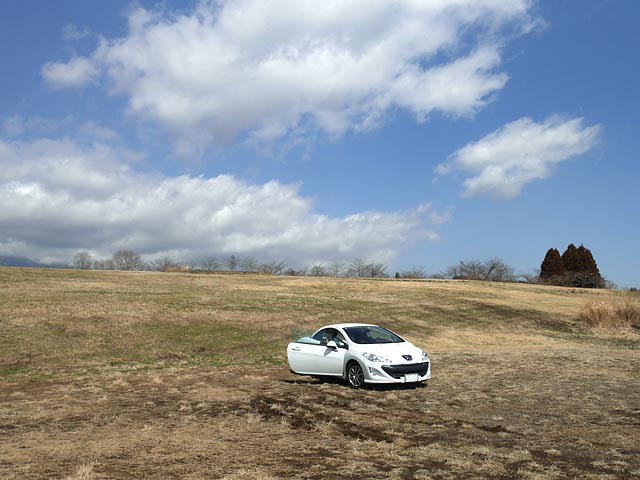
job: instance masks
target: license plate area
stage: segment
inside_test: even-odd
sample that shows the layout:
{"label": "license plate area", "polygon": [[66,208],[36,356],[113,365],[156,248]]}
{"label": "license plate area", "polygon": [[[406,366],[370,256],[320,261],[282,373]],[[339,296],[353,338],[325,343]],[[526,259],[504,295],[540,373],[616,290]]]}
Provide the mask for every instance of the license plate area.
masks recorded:
{"label": "license plate area", "polygon": [[419,380],[419,376],[416,372],[415,374],[405,374],[404,379],[405,382],[418,382]]}

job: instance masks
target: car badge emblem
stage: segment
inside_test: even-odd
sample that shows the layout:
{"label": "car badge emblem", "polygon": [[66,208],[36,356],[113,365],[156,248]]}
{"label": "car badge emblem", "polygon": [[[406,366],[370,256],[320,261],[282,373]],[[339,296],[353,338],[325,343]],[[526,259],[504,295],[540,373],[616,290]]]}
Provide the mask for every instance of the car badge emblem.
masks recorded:
{"label": "car badge emblem", "polygon": [[402,355],[402,356],[405,360],[410,361],[412,360],[412,356],[410,355]]}

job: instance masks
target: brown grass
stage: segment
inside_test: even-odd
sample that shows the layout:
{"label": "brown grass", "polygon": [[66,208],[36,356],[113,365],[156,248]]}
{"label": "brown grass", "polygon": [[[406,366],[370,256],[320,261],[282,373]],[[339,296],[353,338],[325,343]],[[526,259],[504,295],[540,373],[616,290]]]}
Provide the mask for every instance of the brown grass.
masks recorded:
{"label": "brown grass", "polygon": [[[640,335],[634,331],[582,329],[575,321],[582,309],[593,300],[619,301],[608,292],[523,285],[499,285],[482,282],[411,282],[217,275],[27,270],[0,268],[0,479],[86,478],[177,479],[322,479],[593,478],[629,478],[640,473],[640,355]],[[289,373],[284,352],[292,331],[309,330],[330,322],[372,320],[399,332],[430,351],[434,376],[427,388],[371,388],[355,391],[336,381],[321,382]]]}
{"label": "brown grass", "polygon": [[621,301],[603,300],[592,301],[583,308],[578,317],[581,322],[590,327],[606,328],[613,329],[617,328],[640,327],[640,302],[627,299]]}
{"label": "brown grass", "polygon": [[91,480],[94,478],[93,471],[95,464],[94,462],[91,463],[83,464],[78,467],[74,475],[69,476],[64,479],[66,480]]}

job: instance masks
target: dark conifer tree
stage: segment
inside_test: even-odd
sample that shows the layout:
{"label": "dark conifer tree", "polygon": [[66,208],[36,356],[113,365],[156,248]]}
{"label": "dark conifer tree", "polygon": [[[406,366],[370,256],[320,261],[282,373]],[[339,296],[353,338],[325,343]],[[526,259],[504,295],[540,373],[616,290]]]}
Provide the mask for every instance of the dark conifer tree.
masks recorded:
{"label": "dark conifer tree", "polygon": [[569,273],[572,272],[579,272],[581,267],[580,262],[580,258],[577,249],[574,244],[570,244],[562,255],[562,261],[564,266],[565,272]]}
{"label": "dark conifer tree", "polygon": [[564,253],[560,256],[558,250],[554,248],[550,248],[547,252],[540,268],[540,281],[546,283],[557,285],[588,288],[605,288],[605,282],[600,273],[597,265],[590,250],[583,246],[582,243],[578,249],[574,244],[569,244]]}
{"label": "dark conifer tree", "polygon": [[564,264],[559,252],[556,248],[550,248],[547,252],[540,268],[540,278],[548,281],[563,276],[565,272]]}
{"label": "dark conifer tree", "polygon": [[584,245],[580,245],[577,250],[579,259],[580,271],[584,273],[590,273],[595,275],[600,276],[599,270],[590,250],[584,247]]}
{"label": "dark conifer tree", "polygon": [[604,279],[602,278],[594,258],[590,250],[584,247],[584,245],[580,245],[577,250],[579,262],[579,270],[581,285],[582,286],[590,288],[600,288],[604,287]]}

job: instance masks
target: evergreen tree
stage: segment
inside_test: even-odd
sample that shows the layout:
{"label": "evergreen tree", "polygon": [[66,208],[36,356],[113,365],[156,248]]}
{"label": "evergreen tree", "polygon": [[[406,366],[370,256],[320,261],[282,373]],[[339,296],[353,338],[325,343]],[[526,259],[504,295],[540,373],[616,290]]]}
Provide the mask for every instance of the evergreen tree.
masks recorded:
{"label": "evergreen tree", "polygon": [[567,248],[561,257],[563,262],[564,268],[567,273],[574,272],[579,272],[581,267],[580,256],[579,258],[578,250],[574,244],[569,244]]}
{"label": "evergreen tree", "polygon": [[580,271],[584,273],[590,273],[595,275],[600,276],[599,270],[590,250],[584,247],[584,245],[580,245],[577,250],[579,259]]}
{"label": "evergreen tree", "polygon": [[565,269],[563,285],[568,286],[587,288],[604,288],[604,280],[601,276],[596,263],[590,251],[581,244],[577,249],[574,244],[570,244],[562,255],[562,259]]}
{"label": "evergreen tree", "polygon": [[557,285],[587,288],[605,288],[605,281],[601,275],[591,252],[581,244],[578,248],[573,244],[569,244],[564,253],[560,256],[558,250],[554,248],[550,248],[547,252],[540,268],[540,273],[539,277],[541,282]]}
{"label": "evergreen tree", "polygon": [[550,248],[547,252],[540,268],[540,278],[544,280],[549,280],[563,276],[565,272],[564,264],[559,252],[556,248]]}
{"label": "evergreen tree", "polygon": [[584,245],[580,245],[577,250],[579,262],[578,280],[580,281],[580,286],[588,288],[604,288],[604,280],[601,275],[592,254],[589,249],[585,248]]}

